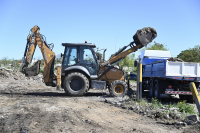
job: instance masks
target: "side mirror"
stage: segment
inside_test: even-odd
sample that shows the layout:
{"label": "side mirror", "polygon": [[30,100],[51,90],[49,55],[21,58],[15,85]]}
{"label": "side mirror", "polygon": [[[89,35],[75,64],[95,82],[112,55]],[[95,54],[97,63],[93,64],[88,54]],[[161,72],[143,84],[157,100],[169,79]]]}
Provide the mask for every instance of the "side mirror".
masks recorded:
{"label": "side mirror", "polygon": [[134,67],[137,67],[137,63],[139,62],[135,61],[134,62]]}

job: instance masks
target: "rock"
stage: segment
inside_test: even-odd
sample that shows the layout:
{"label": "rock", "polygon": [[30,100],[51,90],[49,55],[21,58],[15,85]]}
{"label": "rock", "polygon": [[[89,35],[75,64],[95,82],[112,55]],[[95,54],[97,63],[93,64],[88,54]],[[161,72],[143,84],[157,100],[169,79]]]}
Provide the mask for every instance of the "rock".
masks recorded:
{"label": "rock", "polygon": [[187,123],[183,122],[178,122],[177,125],[180,125],[187,126]]}
{"label": "rock", "polygon": [[174,113],[177,113],[177,110],[174,110]]}
{"label": "rock", "polygon": [[165,117],[167,119],[169,119],[170,118],[168,113]]}
{"label": "rock", "polygon": [[178,125],[183,125],[184,122],[179,122]]}
{"label": "rock", "polygon": [[191,121],[190,119],[187,123],[187,125],[192,125],[193,123],[192,119]]}
{"label": "rock", "polygon": [[118,102],[117,101],[116,106],[120,107],[122,105],[120,104],[122,103]]}
{"label": "rock", "polygon": [[176,109],[176,111],[180,109],[178,108],[172,107],[174,108],[169,108],[170,111],[175,111]]}
{"label": "rock", "polygon": [[191,120],[195,122],[199,121],[199,116],[198,118],[197,114],[192,115],[186,116],[186,119]]}

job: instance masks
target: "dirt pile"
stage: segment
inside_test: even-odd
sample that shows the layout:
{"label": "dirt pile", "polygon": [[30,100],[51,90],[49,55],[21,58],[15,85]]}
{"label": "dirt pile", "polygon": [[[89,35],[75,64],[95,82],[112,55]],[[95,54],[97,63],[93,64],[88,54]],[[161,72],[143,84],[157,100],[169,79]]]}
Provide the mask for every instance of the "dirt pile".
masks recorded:
{"label": "dirt pile", "polygon": [[8,79],[9,77],[9,79],[20,80],[33,80],[42,81],[42,77],[44,77],[40,74],[36,76],[27,77],[23,74],[21,72],[12,70],[13,69],[0,68],[0,80],[4,79]]}
{"label": "dirt pile", "polygon": [[43,76],[44,75],[40,74],[36,76],[26,77],[25,75],[18,71],[16,71],[9,69],[4,68],[0,68],[0,92],[3,93],[13,93],[17,92],[18,93],[22,93],[27,91],[31,85],[35,87],[34,88],[30,90],[34,91],[39,87],[45,87],[45,85],[42,81]]}
{"label": "dirt pile", "polygon": [[[119,107],[126,110],[132,111],[142,116],[145,116],[155,120],[159,123],[160,123],[168,125],[173,125],[178,129],[188,129],[185,131],[187,131],[191,128],[187,125],[191,125],[195,126],[195,128],[194,133],[196,129],[199,130],[200,128],[200,121],[196,120],[189,119],[188,117],[193,115],[186,114],[188,115],[185,119],[183,116],[184,113],[179,112],[179,108],[172,107],[172,108],[163,107],[157,108],[153,107],[152,103],[149,103],[145,105],[143,105],[128,97],[123,97],[125,98],[113,98],[115,99],[109,98],[105,98],[105,102],[108,103],[109,103],[116,107]],[[197,117],[198,119],[198,116]]]}
{"label": "dirt pile", "polygon": [[8,71],[10,70],[4,68],[0,68],[0,79],[5,78],[9,78],[8,74],[9,76],[9,73]]}

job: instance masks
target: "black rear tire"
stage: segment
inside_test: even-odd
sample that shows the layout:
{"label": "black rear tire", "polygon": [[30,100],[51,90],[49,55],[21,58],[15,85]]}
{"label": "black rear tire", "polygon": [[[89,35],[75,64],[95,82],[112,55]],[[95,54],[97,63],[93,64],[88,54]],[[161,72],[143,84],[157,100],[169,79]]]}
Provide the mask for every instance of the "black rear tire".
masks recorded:
{"label": "black rear tire", "polygon": [[86,76],[81,73],[77,72],[74,72],[69,74],[65,77],[64,82],[64,89],[67,94],[67,95],[72,96],[83,96],[89,89],[89,81]]}
{"label": "black rear tire", "polygon": [[116,80],[112,82],[110,88],[109,86],[109,91],[112,97],[113,96],[118,97],[122,97],[126,95],[128,88],[126,82],[120,80]]}

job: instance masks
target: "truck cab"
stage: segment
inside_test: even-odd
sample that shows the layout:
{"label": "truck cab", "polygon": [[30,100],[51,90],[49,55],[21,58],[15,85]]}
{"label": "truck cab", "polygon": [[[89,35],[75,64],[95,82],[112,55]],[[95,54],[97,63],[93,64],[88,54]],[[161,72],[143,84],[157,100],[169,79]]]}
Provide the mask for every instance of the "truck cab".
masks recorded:
{"label": "truck cab", "polygon": [[140,56],[141,61],[142,65],[150,64],[155,61],[161,60],[165,60],[172,57],[171,51],[157,50],[146,50],[142,51],[142,52]]}

